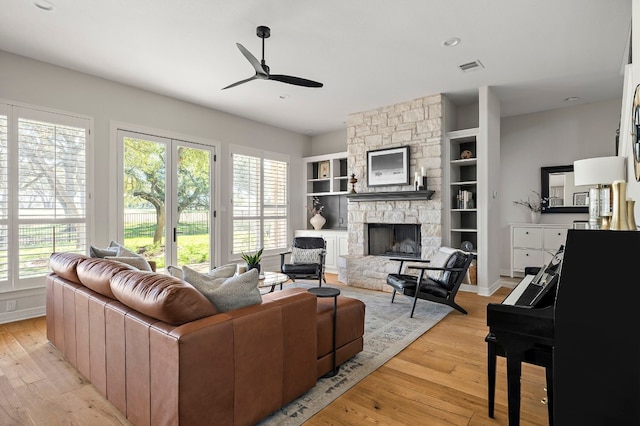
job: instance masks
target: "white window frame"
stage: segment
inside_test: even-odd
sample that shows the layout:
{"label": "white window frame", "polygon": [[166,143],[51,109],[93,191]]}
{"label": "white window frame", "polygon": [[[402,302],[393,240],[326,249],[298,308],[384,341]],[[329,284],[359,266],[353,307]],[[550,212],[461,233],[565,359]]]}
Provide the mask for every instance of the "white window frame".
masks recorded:
{"label": "white window frame", "polygon": [[[30,223],[38,224],[42,220],[24,219],[19,219],[18,196],[16,189],[18,175],[18,127],[19,119],[35,120],[59,125],[76,127],[85,129],[85,215],[82,221],[71,221],[75,223],[81,223],[85,225],[85,242],[83,250],[86,254],[88,246],[94,237],[93,207],[93,176],[91,172],[93,168],[93,117],[85,115],[52,109],[0,99],[0,114],[7,116],[8,138],[8,181],[9,195],[8,218],[5,222],[8,227],[8,279],[0,282],[0,293],[25,289],[45,287],[45,282],[44,278],[45,274],[26,278],[19,278],[19,226]],[[54,219],[47,222],[54,223],[65,223],[65,220],[59,221]]]}
{"label": "white window frame", "polygon": [[[275,255],[287,249],[290,240],[291,216],[290,208],[291,192],[291,165],[289,155],[262,150],[236,145],[230,145],[230,152],[229,183],[229,188],[231,199],[231,208],[229,234],[230,248],[229,246],[230,257],[233,261],[241,258],[241,253],[234,253],[234,240],[233,229],[235,219],[233,205],[233,184],[234,164],[233,157],[235,154],[260,158],[262,165],[265,160],[281,161],[287,163],[287,184],[286,231],[285,246],[273,249],[264,251],[263,256]],[[260,246],[264,246],[264,203],[261,199],[260,206],[260,216],[254,217],[260,221]],[[261,167],[260,186],[261,190],[261,194],[264,194],[264,167]],[[246,216],[238,219],[248,219]],[[270,216],[266,219],[274,218]]]}

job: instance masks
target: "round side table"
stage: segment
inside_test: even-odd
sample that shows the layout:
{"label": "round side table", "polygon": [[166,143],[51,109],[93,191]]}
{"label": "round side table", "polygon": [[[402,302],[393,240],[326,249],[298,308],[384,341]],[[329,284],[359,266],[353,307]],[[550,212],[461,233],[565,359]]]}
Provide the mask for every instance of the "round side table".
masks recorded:
{"label": "round side table", "polygon": [[340,295],[340,290],[335,288],[327,287],[317,287],[308,289],[308,292],[313,294],[320,298],[334,297],[333,324],[333,370],[326,374],[322,376],[323,378],[335,376],[338,372],[339,368],[336,364],[336,335],[337,313],[337,296]]}

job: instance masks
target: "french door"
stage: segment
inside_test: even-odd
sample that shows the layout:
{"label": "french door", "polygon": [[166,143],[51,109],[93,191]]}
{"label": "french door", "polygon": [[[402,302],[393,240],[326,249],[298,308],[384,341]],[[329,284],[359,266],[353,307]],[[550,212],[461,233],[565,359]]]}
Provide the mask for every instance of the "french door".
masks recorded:
{"label": "french door", "polygon": [[213,230],[213,171],[215,148],[200,144],[127,131],[119,129],[118,134],[120,159],[119,163],[122,167],[119,229],[126,247],[156,262],[158,270],[163,270],[167,265],[188,266],[198,270],[209,270],[214,257]]}

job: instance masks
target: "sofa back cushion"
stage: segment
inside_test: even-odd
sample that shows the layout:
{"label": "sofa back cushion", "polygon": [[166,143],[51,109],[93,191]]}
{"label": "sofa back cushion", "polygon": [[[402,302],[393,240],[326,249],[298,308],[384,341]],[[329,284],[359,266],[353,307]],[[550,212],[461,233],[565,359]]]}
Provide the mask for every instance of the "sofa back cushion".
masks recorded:
{"label": "sofa back cushion", "polygon": [[49,260],[49,265],[55,274],[61,277],[77,284],[81,284],[81,281],[77,273],[77,265],[88,257],[79,253],[61,252],[59,253],[53,253]]}
{"label": "sofa back cushion", "polygon": [[80,262],[77,268],[77,274],[83,285],[100,294],[108,297],[116,300],[116,298],[111,290],[110,279],[118,272],[130,270],[134,270],[134,268],[124,264],[99,258],[89,258]]}
{"label": "sofa back cushion", "polygon": [[202,294],[189,284],[171,276],[139,271],[122,271],[115,274],[111,279],[111,291],[120,302],[145,315],[173,325],[178,325],[216,314],[217,310]]}

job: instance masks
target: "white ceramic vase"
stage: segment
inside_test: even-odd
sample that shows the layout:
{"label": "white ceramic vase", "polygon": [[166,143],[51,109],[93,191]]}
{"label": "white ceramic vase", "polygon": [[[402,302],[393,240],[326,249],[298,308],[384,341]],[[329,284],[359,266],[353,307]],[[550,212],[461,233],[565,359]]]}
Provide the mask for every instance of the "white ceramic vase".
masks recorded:
{"label": "white ceramic vase", "polygon": [[530,211],[530,215],[531,223],[533,224],[537,224],[540,222],[541,212],[537,211]]}
{"label": "white ceramic vase", "polygon": [[314,227],[315,230],[321,230],[322,228],[326,223],[326,219],[319,213],[317,213],[309,220],[310,224]]}

